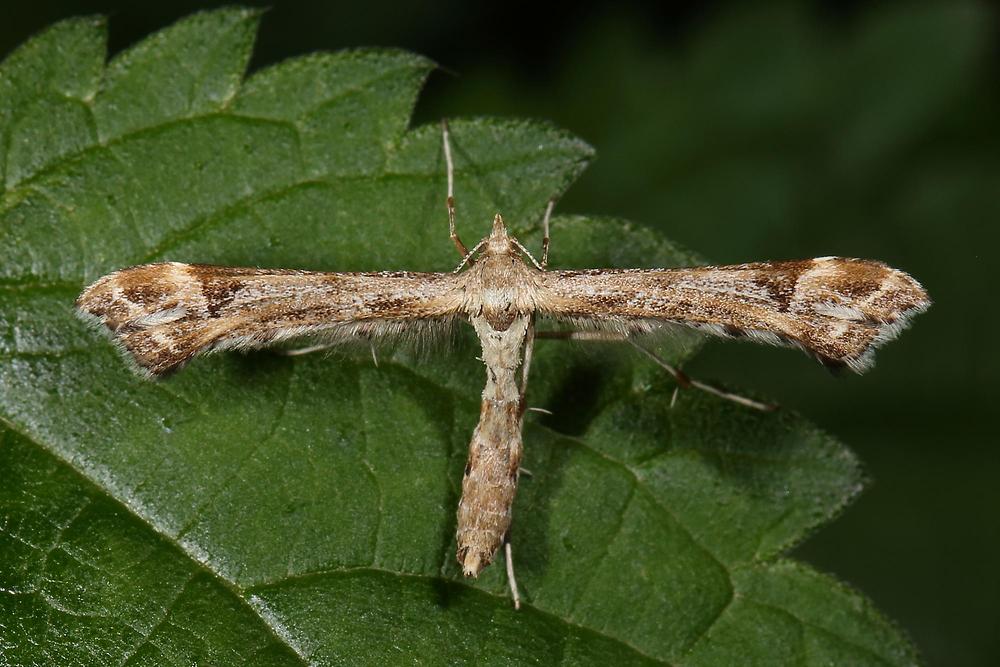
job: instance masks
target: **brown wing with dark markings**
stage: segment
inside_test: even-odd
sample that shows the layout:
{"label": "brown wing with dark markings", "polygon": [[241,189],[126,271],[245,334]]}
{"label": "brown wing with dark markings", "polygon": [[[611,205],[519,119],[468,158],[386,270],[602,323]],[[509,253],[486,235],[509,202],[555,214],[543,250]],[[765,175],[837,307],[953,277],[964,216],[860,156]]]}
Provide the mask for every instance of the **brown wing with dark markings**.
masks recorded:
{"label": "brown wing with dark markings", "polygon": [[788,262],[766,262],[729,266],[647,270],[554,271],[543,274],[537,303],[540,314],[596,328],[613,329],[627,334],[651,332],[666,323],[680,324],[725,337],[746,337],[766,343],[799,347],[829,366],[847,366],[860,373],[872,366],[875,348],[896,336],[907,325],[909,318],[931,305],[922,286],[905,273],[874,261],[839,258],[821,258]]}
{"label": "brown wing with dark markings", "polygon": [[408,328],[430,327],[448,322],[458,311],[462,299],[454,274],[391,272],[369,273],[334,273],[223,267],[174,263],[158,263],[127,268],[104,277],[85,289],[75,304],[82,314],[95,318],[108,327],[144,373],[159,375],[174,370],[198,353],[214,349],[258,347],[293,337],[315,335],[334,342],[363,337],[371,338],[401,334]]}

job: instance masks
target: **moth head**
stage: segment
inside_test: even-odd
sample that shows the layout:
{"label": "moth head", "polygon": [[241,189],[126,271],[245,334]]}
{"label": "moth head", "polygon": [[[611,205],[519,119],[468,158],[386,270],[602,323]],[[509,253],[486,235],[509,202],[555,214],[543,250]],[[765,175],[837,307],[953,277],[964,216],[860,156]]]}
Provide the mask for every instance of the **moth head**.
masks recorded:
{"label": "moth head", "polygon": [[486,254],[493,255],[509,254],[515,252],[515,248],[512,237],[508,235],[502,216],[498,213],[494,219],[490,236],[486,239],[485,250]]}

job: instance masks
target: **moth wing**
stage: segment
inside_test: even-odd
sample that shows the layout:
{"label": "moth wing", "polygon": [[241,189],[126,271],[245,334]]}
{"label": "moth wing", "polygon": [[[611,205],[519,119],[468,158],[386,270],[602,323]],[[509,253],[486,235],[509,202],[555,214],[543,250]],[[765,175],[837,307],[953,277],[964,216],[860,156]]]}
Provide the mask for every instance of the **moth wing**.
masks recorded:
{"label": "moth wing", "polygon": [[208,266],[169,262],[130,267],[105,276],[86,288],[75,303],[81,314],[106,326],[142,372],[158,376],[175,369],[199,353],[220,349],[260,347],[299,336],[316,336],[333,343],[356,339],[377,339],[445,326],[457,313],[462,299],[454,274],[397,272],[361,273],[331,273]]}
{"label": "moth wing", "polygon": [[682,325],[722,337],[743,337],[765,343],[798,347],[830,367],[847,366],[860,374],[873,364],[875,348],[897,336],[912,316],[926,309],[931,304],[922,286],[908,274],[874,261],[830,257],[810,260],[655,270],[615,270],[553,271],[542,274],[538,300],[539,313],[584,328],[609,329],[627,335],[654,332],[669,324]]}

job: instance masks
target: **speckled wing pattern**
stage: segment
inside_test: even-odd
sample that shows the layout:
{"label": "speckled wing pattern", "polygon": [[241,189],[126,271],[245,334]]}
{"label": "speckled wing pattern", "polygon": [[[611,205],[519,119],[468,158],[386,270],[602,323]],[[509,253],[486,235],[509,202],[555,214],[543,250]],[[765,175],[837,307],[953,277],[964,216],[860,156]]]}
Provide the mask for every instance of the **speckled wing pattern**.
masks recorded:
{"label": "speckled wing pattern", "polygon": [[178,368],[197,354],[211,350],[259,347],[292,338],[312,335],[331,342],[427,334],[427,330],[443,326],[453,319],[462,300],[454,274],[397,272],[339,273],[225,267],[169,262],[130,267],[105,276],[84,290],[76,304],[81,314],[106,326],[144,374],[161,375]]}
{"label": "speckled wing pattern", "polygon": [[847,367],[860,373],[872,366],[876,347],[896,337],[912,316],[923,311],[931,304],[922,286],[907,274],[879,262],[847,258],[827,257],[808,260],[654,270],[627,269],[617,270],[552,271],[541,274],[537,305],[539,314],[574,322],[576,326],[617,331],[624,334],[651,333],[666,324],[679,324],[724,337],[744,337],[766,343],[798,347],[830,367]]}

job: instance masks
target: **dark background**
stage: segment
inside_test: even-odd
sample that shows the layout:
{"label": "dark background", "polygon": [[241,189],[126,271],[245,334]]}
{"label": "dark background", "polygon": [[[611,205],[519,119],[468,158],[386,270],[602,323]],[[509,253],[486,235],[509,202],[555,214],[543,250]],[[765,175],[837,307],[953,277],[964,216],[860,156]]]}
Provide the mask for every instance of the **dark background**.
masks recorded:
{"label": "dark background", "polygon": [[[401,47],[427,55],[446,68],[433,76],[415,114],[418,124],[446,116],[493,115],[546,118],[589,141],[599,158],[559,205],[558,211],[616,215],[650,225],[717,262],[841,255],[880,258],[919,277],[936,303],[900,341],[881,351],[877,370],[865,377],[832,378],[800,354],[739,344],[712,344],[687,370],[695,376],[753,388],[808,417],[852,446],[866,464],[874,484],[838,519],[815,535],[793,554],[860,588],[909,632],[930,664],[942,665],[1000,665],[1000,457],[986,417],[996,407],[998,364],[994,286],[1000,207],[1000,46],[997,11],[989,4],[968,1],[929,3],[666,3],[578,2],[561,7],[535,4],[440,2],[426,7],[412,1],[368,0],[361,2],[271,2],[263,21],[253,68],[314,50],[370,45]],[[210,2],[141,3],[38,0],[4,7],[0,29],[0,55],[57,19],[88,13],[109,14],[112,53]],[[557,239],[553,242],[553,263],[559,265]]]}

